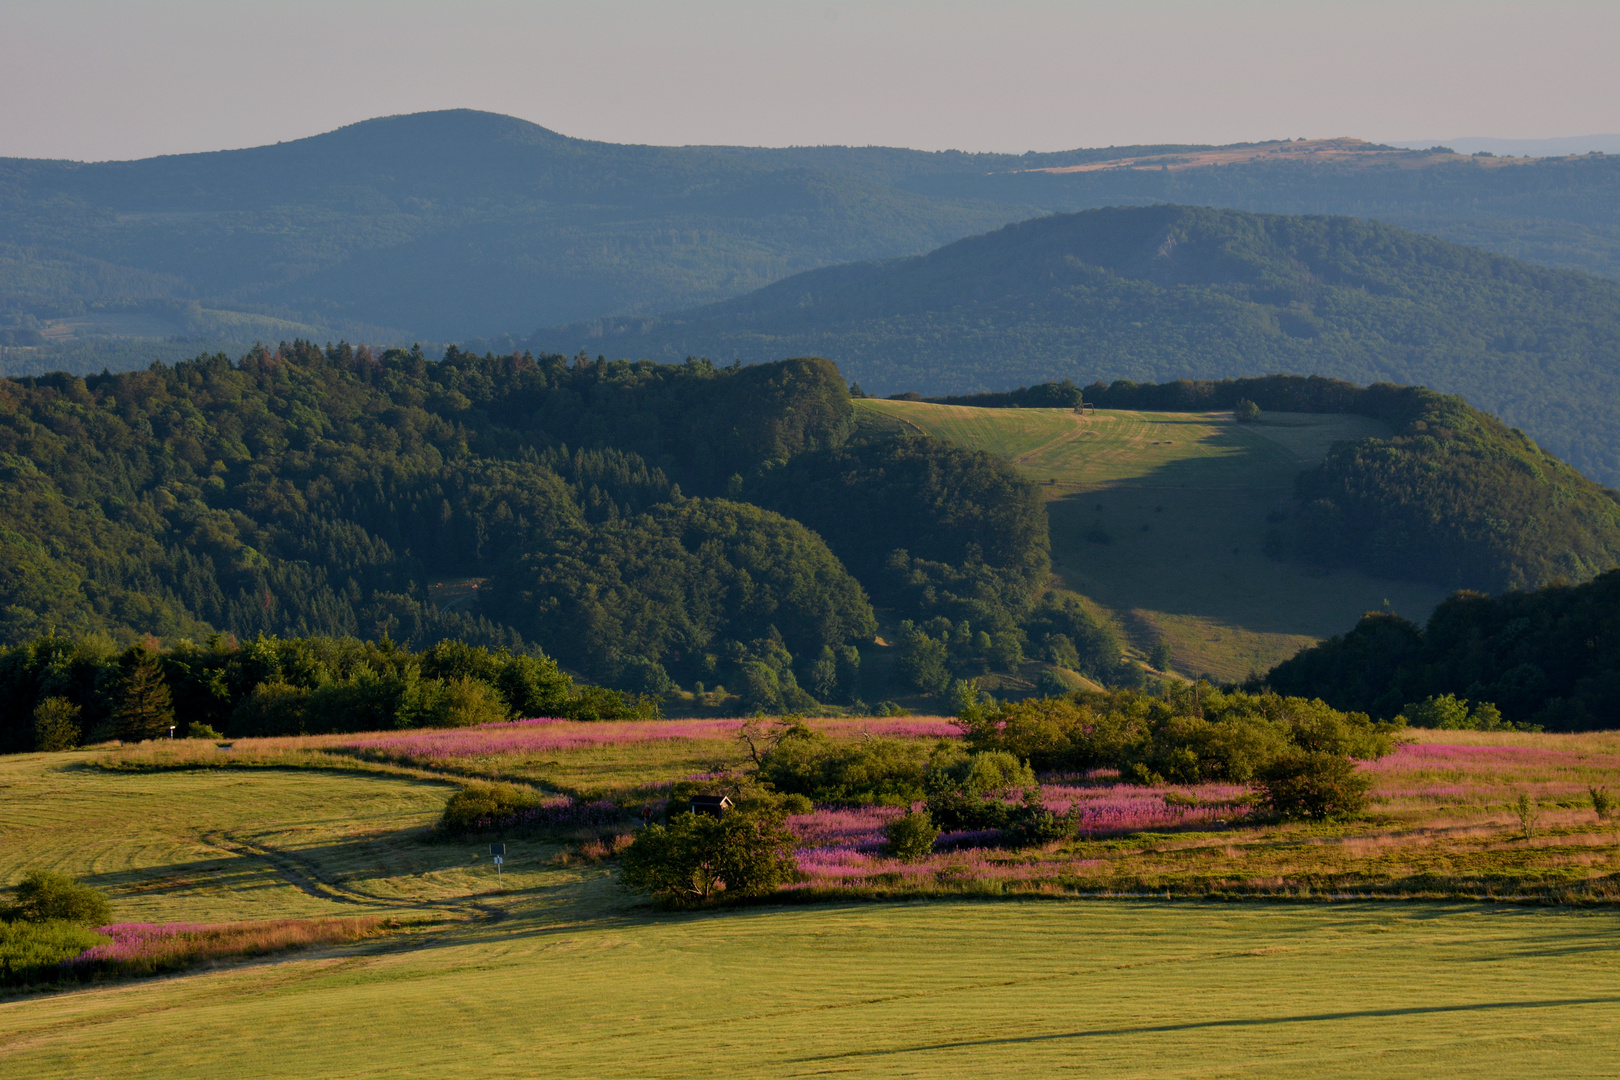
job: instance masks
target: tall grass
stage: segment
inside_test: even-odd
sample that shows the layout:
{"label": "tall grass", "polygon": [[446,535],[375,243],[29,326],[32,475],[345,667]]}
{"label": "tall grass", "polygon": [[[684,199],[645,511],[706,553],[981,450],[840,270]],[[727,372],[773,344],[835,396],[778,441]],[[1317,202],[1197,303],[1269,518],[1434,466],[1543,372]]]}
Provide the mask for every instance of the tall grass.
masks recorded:
{"label": "tall grass", "polygon": [[99,976],[133,976],[180,970],[213,961],[259,956],[293,949],[352,941],[378,934],[387,924],[377,917],[347,917],[343,918],[298,919],[222,924],[177,923],[123,923],[100,927],[98,932],[112,940],[91,946],[63,964],[65,975],[83,980]]}

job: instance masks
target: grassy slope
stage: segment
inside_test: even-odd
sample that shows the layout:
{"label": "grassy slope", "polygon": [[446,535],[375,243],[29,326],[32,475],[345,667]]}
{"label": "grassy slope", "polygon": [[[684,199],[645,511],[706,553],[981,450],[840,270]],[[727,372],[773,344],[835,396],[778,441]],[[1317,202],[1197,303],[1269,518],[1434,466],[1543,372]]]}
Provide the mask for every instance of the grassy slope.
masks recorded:
{"label": "grassy slope", "polygon": [[1159,634],[1171,642],[1177,671],[1235,680],[1265,670],[1306,644],[1350,626],[1362,612],[1384,606],[1421,621],[1442,597],[1441,590],[1346,572],[1322,573],[1270,560],[1262,553],[1267,514],[1288,500],[1296,473],[1323,457],[1333,442],[1388,433],[1375,420],[1349,415],[1267,414],[1259,425],[1237,425],[1228,415],[1105,411],[1082,418],[1066,410],[984,409],[865,398],[858,402],[868,417],[896,420],[938,437],[1005,457],[1043,486],[1049,500],[1054,568],[1064,584],[1110,611],[1138,648],[1146,649]]}
{"label": "grassy slope", "polygon": [[0,1003],[0,1076],[503,1076],[922,1075],[1029,1076],[1079,1069],[1098,1075],[1554,1076],[1619,1070],[1616,913],[1453,904],[1232,905],[1039,901],[820,906],[669,916],[628,905],[602,870],[549,867],[544,845],[511,845],[505,892],[494,893],[486,862],[472,846],[419,842],[445,788],[411,778],[311,772],[113,774],[62,766],[84,755],[26,755],[0,761],[0,879],[43,861],[111,888],[120,919],[228,918],[327,913],[431,914],[449,923],[370,943],[164,979]]}

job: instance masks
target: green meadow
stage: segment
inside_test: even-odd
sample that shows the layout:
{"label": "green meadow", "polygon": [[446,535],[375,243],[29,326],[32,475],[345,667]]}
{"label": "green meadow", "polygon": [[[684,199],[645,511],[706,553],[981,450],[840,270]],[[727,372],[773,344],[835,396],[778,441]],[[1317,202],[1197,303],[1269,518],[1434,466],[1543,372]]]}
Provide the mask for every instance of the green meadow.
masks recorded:
{"label": "green meadow", "polygon": [[107,890],[120,921],[226,920],[369,914],[396,919],[400,929],[384,937],[158,978],[0,1000],[0,1077],[428,1076],[443,1077],[956,1076],[1516,1076],[1606,1075],[1620,1070],[1620,914],[1611,909],[1411,902],[1252,903],[1039,897],[767,906],[689,914],[659,912],[619,892],[606,865],[559,860],[556,845],[512,841],[500,884],[481,844],[435,841],[429,830],[452,786],[430,776],[304,768],[116,772],[97,767],[94,750],[0,760],[0,879],[15,880],[24,868],[57,868]]}
{"label": "green meadow", "polygon": [[1423,585],[1385,581],[1352,571],[1327,572],[1268,559],[1263,550],[1269,515],[1287,506],[1297,472],[1321,459],[1334,442],[1388,434],[1381,423],[1355,415],[1267,413],[1257,425],[1237,425],[1227,413],[1155,413],[1109,410],[1081,416],[1065,409],[988,409],[915,402],[859,399],[867,423],[897,424],[1003,457],[1042,486],[1048,500],[1054,570],[1063,584],[1107,611],[1132,643],[1145,652],[1160,635],[1171,643],[1177,672],[1234,681],[1265,670],[1309,643],[1348,629],[1364,611],[1388,609],[1421,621],[1443,597],[1443,590]]}

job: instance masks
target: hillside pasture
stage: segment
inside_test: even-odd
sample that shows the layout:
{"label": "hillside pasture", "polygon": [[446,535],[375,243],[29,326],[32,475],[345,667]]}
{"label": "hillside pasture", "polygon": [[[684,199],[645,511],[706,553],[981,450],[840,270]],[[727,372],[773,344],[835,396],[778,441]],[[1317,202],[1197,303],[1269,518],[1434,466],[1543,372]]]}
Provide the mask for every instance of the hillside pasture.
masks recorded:
{"label": "hillside pasture", "polygon": [[1228,413],[1155,413],[1107,409],[1083,416],[1066,409],[991,409],[865,398],[858,403],[867,414],[1001,457],[1041,485],[1048,501],[1054,569],[1063,585],[1101,605],[1143,653],[1161,636],[1171,643],[1177,672],[1235,681],[1266,670],[1302,647],[1349,627],[1364,611],[1388,609],[1421,621],[1443,597],[1443,590],[1344,570],[1326,571],[1273,560],[1264,554],[1269,515],[1286,510],[1298,472],[1322,458],[1334,442],[1388,434],[1387,427],[1356,415],[1266,413],[1258,424],[1237,424]]}
{"label": "hillside pasture", "polygon": [[[0,1076],[474,1076],[683,1077],[705,1075],[1046,1075],[1076,1069],[1095,1075],[1559,1076],[1620,1070],[1617,909],[1438,902],[1211,903],[1162,899],[1188,893],[1192,875],[1137,876],[1133,898],[1066,900],[1108,881],[1049,883],[986,875],[970,894],[886,905],[802,902],[832,892],[798,889],[797,903],[684,914],[658,912],[614,888],[612,864],[565,862],[554,838],[512,836],[499,888],[482,839],[434,839],[428,828],[451,787],[427,772],[454,764],[442,745],[414,760],[357,761],[364,770],[307,766],[351,757],[314,738],[251,745],[226,768],[159,760],[152,747],[11,756],[0,763],[0,881],[44,863],[109,890],[118,919],[162,921],[364,916],[399,919],[402,933],[173,976],[0,1001]],[[1104,829],[1065,848],[1030,852],[1023,865],[1101,861],[1146,868],[1182,860],[1241,873],[1249,852],[1267,850],[1278,875],[1272,897],[1324,896],[1303,871],[1318,852],[1394,864],[1425,845],[1433,859],[1461,861],[1459,837],[1527,863],[1586,855],[1581,882],[1612,874],[1616,838],[1576,804],[1585,784],[1620,779],[1620,737],[1434,733],[1377,766],[1374,819],[1347,828],[1256,828],[1211,812],[1147,832]],[[737,757],[735,730],[719,726],[658,741],[633,724],[604,724],[594,741],[560,728],[547,752],[566,764],[616,744],[647,759],[647,773],[621,779],[644,788],[678,767],[668,751],[689,742],[688,760]],[[1095,777],[1047,777],[1048,797],[1160,800],[1169,789],[1129,789]],[[1543,842],[1515,841],[1504,801],[1524,789],[1548,805]],[[526,768],[506,726],[446,734],[489,741],[480,768]],[[875,871],[846,895],[905,894]],[[828,840],[840,825],[830,809],[799,826]],[[939,732],[916,720],[889,735],[933,739]],[[1016,854],[981,850],[984,862]]]}
{"label": "hillside pasture", "polygon": [[[789,821],[805,842],[798,859],[807,878],[794,888],[809,897],[1045,894],[1297,897],[1321,894],[1441,899],[1529,897],[1610,901],[1620,897],[1620,828],[1592,812],[1589,787],[1620,791],[1620,736],[1416,731],[1391,756],[1364,766],[1374,780],[1369,817],[1350,824],[1279,824],[1255,817],[1248,788],[1224,783],[1146,787],[1122,783],[1111,769],[1042,777],[1040,800],[1055,814],[1075,809],[1078,834],[1069,842],[1019,850],[1003,848],[994,833],[944,834],[928,859],[907,865],[883,854],[883,828],[901,806],[821,807]],[[662,806],[673,781],[691,779],[718,782],[750,765],[737,720],[589,723],[531,721],[453,730],[238,741],[227,754],[196,742],[152,743],[105,753],[100,768],[120,770],[108,793],[136,799],[164,776],[200,774],[211,778],[186,800],[217,798],[234,775],[251,801],[262,784],[278,789],[295,819],[307,800],[346,784],[344,770],[357,770],[355,789],[387,791],[390,773],[408,781],[425,806],[441,805],[446,782],[477,777],[530,784],[556,801],[612,799],[627,807]],[[431,901],[402,867],[418,857],[411,846],[430,836],[431,818],[419,810],[411,829],[392,834],[390,860],[360,868],[340,863],[322,879],[372,878],[363,893],[378,903]],[[839,742],[881,737],[934,741],[956,736],[950,719],[913,717],[884,720],[812,720]],[[283,850],[278,816],[266,830],[242,826],[220,833],[240,852]],[[343,818],[324,826],[300,819],[292,852],[322,851]],[[19,852],[58,850],[65,835],[46,831],[17,845]],[[1515,804],[1521,794],[1533,800],[1538,819],[1534,836],[1524,837]],[[568,838],[518,827],[509,835],[563,844]],[[358,821],[375,814],[358,794],[345,797]],[[270,776],[308,776],[311,765],[316,779],[281,784]],[[164,851],[138,836],[118,842]],[[27,862],[0,868],[16,877]]]}

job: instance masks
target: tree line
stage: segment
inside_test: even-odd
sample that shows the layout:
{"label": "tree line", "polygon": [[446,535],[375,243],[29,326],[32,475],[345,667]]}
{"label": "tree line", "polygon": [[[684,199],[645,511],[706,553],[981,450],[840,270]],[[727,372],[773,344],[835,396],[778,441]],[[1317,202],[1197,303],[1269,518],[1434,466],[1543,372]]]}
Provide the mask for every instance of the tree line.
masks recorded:
{"label": "tree line", "polygon": [[1317,696],[1337,708],[1359,710],[1378,717],[1433,715],[1436,726],[1482,726],[1480,717],[1447,719],[1459,709],[1477,714],[1483,704],[1509,725],[1537,726],[1552,731],[1600,730],[1616,727],[1615,703],[1620,700],[1620,569],[1579,585],[1559,584],[1532,591],[1510,591],[1495,597],[1462,591],[1440,604],[1423,627],[1390,613],[1369,613],[1350,631],[1303,651],[1272,669],[1262,681],[1280,693]]}
{"label": "tree line", "polygon": [[577,683],[546,656],[443,640],[419,652],[389,640],[365,642],[349,638],[283,638],[260,636],[241,642],[218,634],[201,644],[186,639],[166,650],[148,639],[118,650],[105,635],[76,638],[47,637],[0,649],[0,752],[65,749],[113,739],[210,738],[310,734],[419,727],[458,727],[540,715],[592,720],[657,717],[656,700]]}

